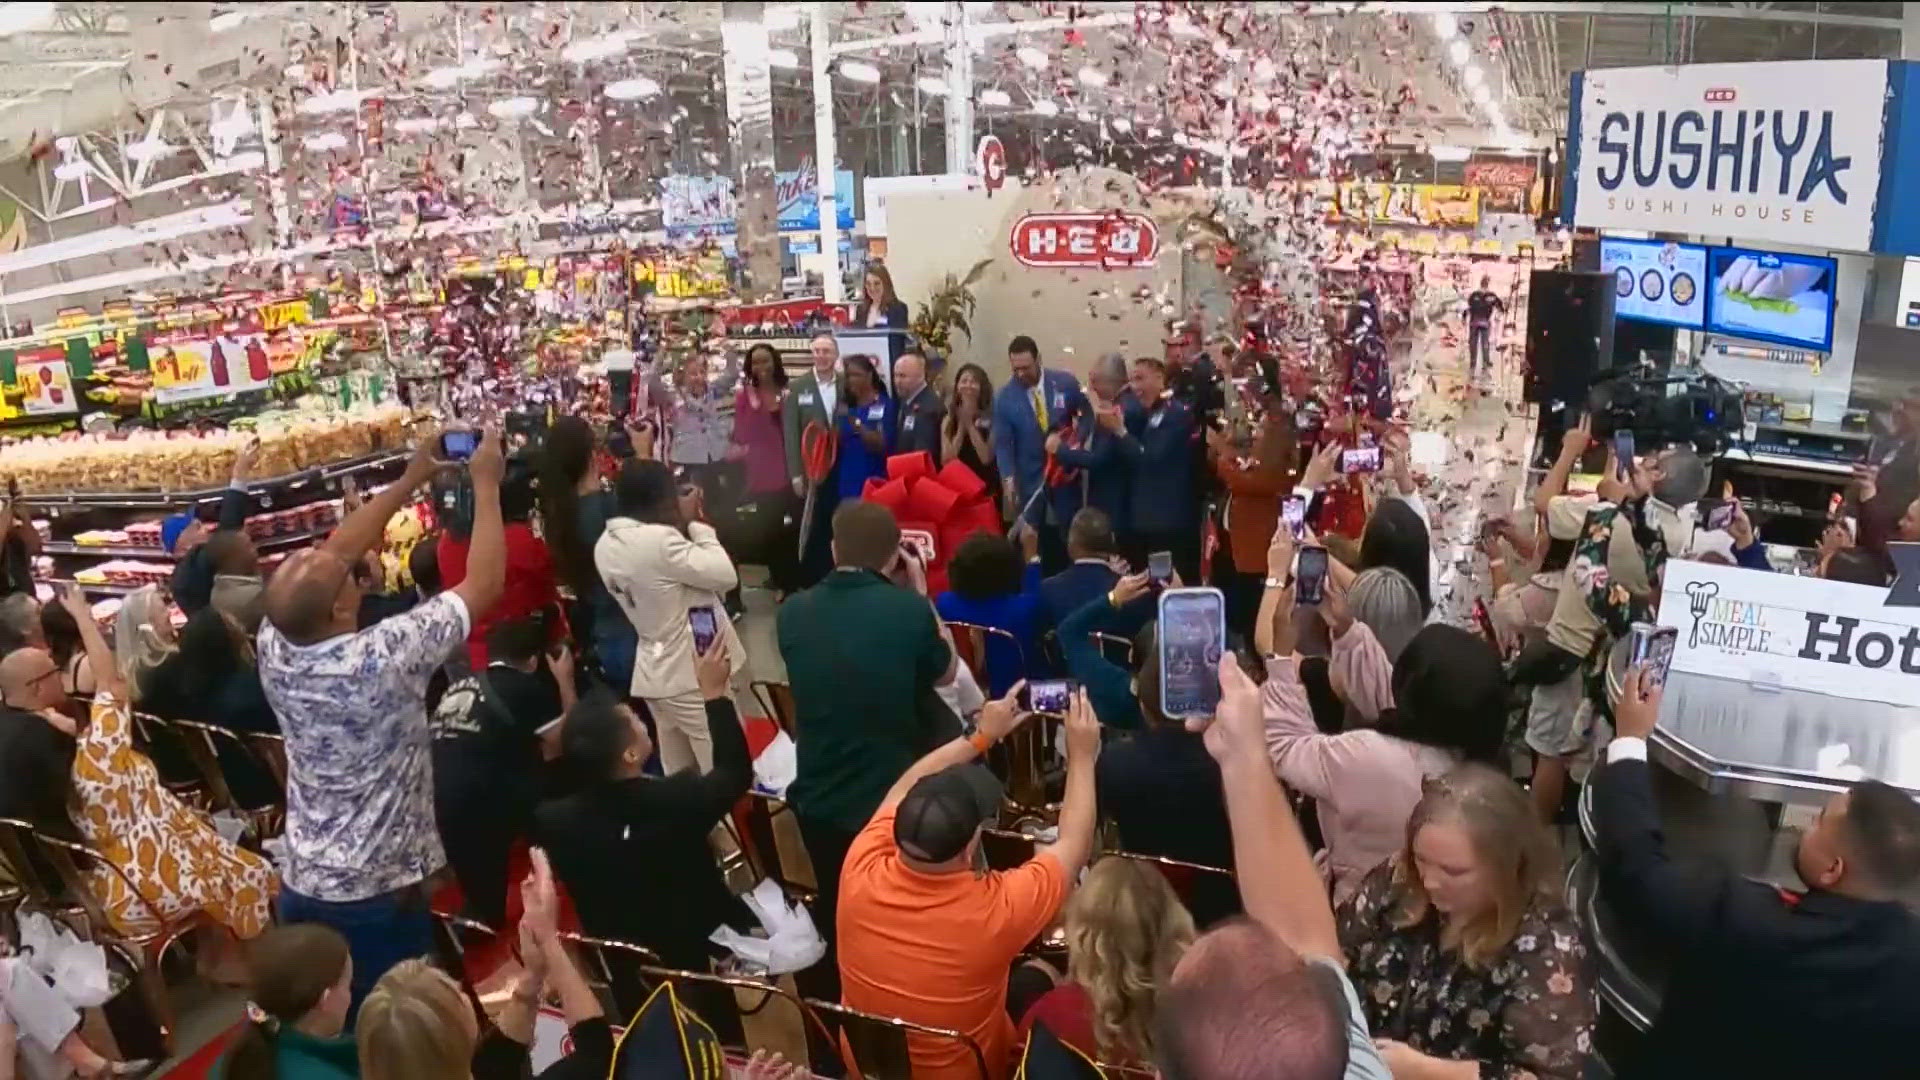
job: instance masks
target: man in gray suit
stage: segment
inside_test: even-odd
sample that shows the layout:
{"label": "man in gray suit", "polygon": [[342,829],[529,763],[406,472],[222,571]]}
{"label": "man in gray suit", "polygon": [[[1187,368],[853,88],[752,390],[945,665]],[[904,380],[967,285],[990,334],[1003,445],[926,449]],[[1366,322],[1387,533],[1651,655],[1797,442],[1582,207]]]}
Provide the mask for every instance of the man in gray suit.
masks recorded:
{"label": "man in gray suit", "polygon": [[[810,343],[812,369],[792,380],[782,411],[787,467],[795,496],[804,499],[808,486],[803,461],[803,432],[811,425],[820,425],[829,444],[837,448],[838,439],[836,409],[842,397],[837,340],[825,332],[814,337]],[[816,485],[815,503],[801,559],[800,580],[803,587],[813,584],[832,569],[830,522],[838,500],[837,457],[835,469]]]}

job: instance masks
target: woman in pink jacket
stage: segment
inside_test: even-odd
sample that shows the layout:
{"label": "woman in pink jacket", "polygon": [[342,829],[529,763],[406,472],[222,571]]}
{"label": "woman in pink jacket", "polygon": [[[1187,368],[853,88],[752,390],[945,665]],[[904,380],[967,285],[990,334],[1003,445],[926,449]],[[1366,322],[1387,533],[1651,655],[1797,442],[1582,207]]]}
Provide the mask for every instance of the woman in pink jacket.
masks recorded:
{"label": "woman in pink jacket", "polygon": [[1346,600],[1353,573],[1335,563],[1319,611],[1333,637],[1328,676],[1366,726],[1326,735],[1315,727],[1294,649],[1291,536],[1282,528],[1269,549],[1269,579],[1256,625],[1256,645],[1267,659],[1268,677],[1264,687],[1268,747],[1278,776],[1292,789],[1315,799],[1326,848],[1323,867],[1332,881],[1336,905],[1350,896],[1367,872],[1401,848],[1410,814],[1421,798],[1423,782],[1466,760],[1496,762],[1506,727],[1507,683],[1498,657],[1482,638],[1455,627],[1428,624],[1406,644],[1397,661],[1391,661],[1370,628],[1354,619]]}

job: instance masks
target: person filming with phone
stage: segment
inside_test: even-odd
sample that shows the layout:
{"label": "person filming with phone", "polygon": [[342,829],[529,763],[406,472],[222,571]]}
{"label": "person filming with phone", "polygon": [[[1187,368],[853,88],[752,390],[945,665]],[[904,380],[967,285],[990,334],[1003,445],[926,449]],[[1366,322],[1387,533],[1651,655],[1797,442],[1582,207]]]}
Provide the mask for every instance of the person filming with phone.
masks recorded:
{"label": "person filming with phone", "polygon": [[1857,781],[1830,798],[1815,824],[1801,835],[1793,864],[1807,891],[1796,896],[1720,867],[1684,865],[1666,845],[1648,743],[1661,713],[1662,690],[1650,665],[1630,668],[1614,714],[1616,734],[1591,780],[1602,897],[1620,917],[1638,928],[1672,965],[1661,1008],[1626,1076],[1655,1078],[1721,1076],[1822,1076],[1889,1079],[1914,1075],[1913,1036],[1920,1028],[1920,922],[1905,902],[1920,883],[1920,806],[1905,792],[1876,780]]}
{"label": "person filming with phone", "polygon": [[703,496],[699,487],[679,486],[665,463],[637,460],[624,465],[615,488],[616,512],[595,547],[595,562],[607,587],[637,633],[637,650],[629,694],[645,701],[655,723],[661,767],[668,775],[691,766],[707,772],[714,763],[705,707],[695,676],[695,656],[716,637],[726,639],[736,683],[744,674],[746,654],[723,607],[723,596],[738,585],[738,573],[711,525],[703,521]]}

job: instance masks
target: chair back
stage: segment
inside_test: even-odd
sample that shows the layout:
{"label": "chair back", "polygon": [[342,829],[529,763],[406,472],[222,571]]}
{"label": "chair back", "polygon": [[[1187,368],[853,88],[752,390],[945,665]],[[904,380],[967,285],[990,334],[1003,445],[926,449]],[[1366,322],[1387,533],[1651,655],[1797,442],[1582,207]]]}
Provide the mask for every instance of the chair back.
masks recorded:
{"label": "chair back", "polygon": [[177,738],[177,743],[193,767],[215,810],[223,810],[238,814],[243,812],[232,792],[220,762],[219,749],[221,742],[228,742],[245,752],[244,747],[232,733],[209,724],[182,720],[160,721]]}
{"label": "chair back", "polygon": [[815,892],[814,888],[790,876],[781,855],[778,837],[782,819],[792,826],[792,834],[797,835],[797,821],[788,803],[778,797],[751,789],[741,804],[744,829],[744,835],[737,835],[755,881],[771,879],[789,892],[811,900]]}
{"label": "chair back", "polygon": [[130,711],[133,742],[153,763],[164,787],[187,804],[198,809],[210,809],[215,798],[208,789],[204,771],[196,761],[191,741],[169,722],[149,713]]}
{"label": "chair back", "polygon": [[1039,846],[1034,838],[1019,832],[1002,829],[982,829],[981,834],[982,851],[990,870],[1001,871],[1014,869],[1032,860]]}
{"label": "chair back", "polygon": [[1134,670],[1135,650],[1133,641],[1122,636],[1104,632],[1094,631],[1089,635],[1102,656],[1109,661],[1130,671]]}
{"label": "chair back", "polygon": [[42,852],[33,825],[21,820],[0,817],[0,857],[12,873],[15,882],[25,898],[47,907],[61,907],[69,904],[54,863]]}
{"label": "chair back", "polygon": [[488,945],[498,940],[498,933],[485,924],[456,914],[433,911],[435,957],[441,967],[456,979],[469,1000],[482,1031],[489,1021],[477,987],[477,976],[471,971],[468,961],[468,947]]}
{"label": "chair back", "polygon": [[790,738],[797,738],[796,708],[790,685],[783,683],[778,683],[765,680],[755,680],[749,685],[758,703],[765,711]]}
{"label": "chair back", "polygon": [[1012,732],[1004,742],[1007,773],[1006,799],[1018,813],[1045,816],[1048,809],[1047,774],[1052,763],[1061,760],[1064,716],[1052,713],[1036,713]]}
{"label": "chair back", "polygon": [[600,993],[608,1014],[624,1023],[639,1000],[625,1000],[619,991],[627,989],[629,983],[637,981],[639,985],[631,988],[642,993],[650,991],[652,984],[638,977],[638,972],[661,966],[658,956],[644,946],[619,940],[597,938],[569,931],[560,931],[560,938],[587,961],[581,965],[588,981]]}
{"label": "chair back", "polygon": [[806,1007],[816,1014],[816,1023],[830,1018],[838,1024],[846,1047],[852,1058],[850,1071],[864,1080],[914,1080],[910,1035],[926,1042],[946,1041],[963,1045],[973,1059],[978,1077],[984,1080],[989,1076],[983,1051],[972,1038],[958,1031],[931,1027],[896,1018],[863,1012],[846,1006],[807,998]]}
{"label": "chair back", "polygon": [[1026,677],[1028,669],[1023,647],[1015,635],[1002,628],[970,623],[949,621],[946,625],[952,634],[956,651],[983,690],[989,690],[993,684],[988,658],[990,642],[1000,641],[1011,654],[1016,670],[1010,673],[1009,682]]}

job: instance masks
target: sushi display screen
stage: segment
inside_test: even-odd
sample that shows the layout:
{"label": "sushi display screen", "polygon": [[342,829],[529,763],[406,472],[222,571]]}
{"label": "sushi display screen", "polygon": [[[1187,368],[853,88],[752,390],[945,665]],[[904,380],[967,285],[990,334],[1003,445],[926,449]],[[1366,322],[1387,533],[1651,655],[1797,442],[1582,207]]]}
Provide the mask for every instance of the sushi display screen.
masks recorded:
{"label": "sushi display screen", "polygon": [[1708,249],[1704,246],[1660,241],[1603,237],[1601,241],[1601,270],[1614,277],[1615,316],[1698,330],[1705,324]]}
{"label": "sushi display screen", "polygon": [[1837,274],[1837,261],[1829,257],[1729,247],[1711,248],[1707,330],[1717,334],[1823,352],[1831,349],[1835,313],[1834,296]]}

